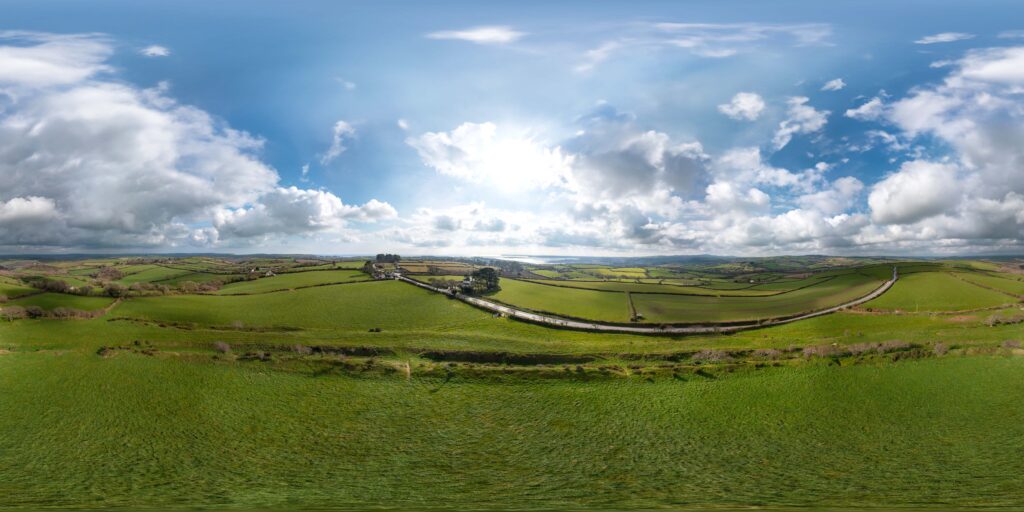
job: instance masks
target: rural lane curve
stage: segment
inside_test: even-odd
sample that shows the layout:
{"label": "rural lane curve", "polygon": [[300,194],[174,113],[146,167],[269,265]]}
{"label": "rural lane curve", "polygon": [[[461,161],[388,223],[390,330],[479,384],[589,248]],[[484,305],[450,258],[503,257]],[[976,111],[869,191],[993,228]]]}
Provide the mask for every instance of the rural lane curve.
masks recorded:
{"label": "rural lane curve", "polygon": [[476,297],[468,296],[459,293],[451,294],[442,289],[402,276],[395,279],[429,290],[450,296],[477,307],[523,321],[565,329],[591,331],[636,334],[701,334],[731,332],[774,326],[826,315],[867,302],[885,293],[898,279],[897,269],[894,265],[892,278],[870,293],[857,299],[836,306],[794,317],[758,323],[737,325],[681,326],[628,326],[568,319],[526,311]]}

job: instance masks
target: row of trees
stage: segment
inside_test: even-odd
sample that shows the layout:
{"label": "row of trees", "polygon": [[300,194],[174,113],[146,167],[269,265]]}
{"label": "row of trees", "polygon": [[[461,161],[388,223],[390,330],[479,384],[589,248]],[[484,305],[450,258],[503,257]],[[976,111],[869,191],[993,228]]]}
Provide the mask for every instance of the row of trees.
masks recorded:
{"label": "row of trees", "polygon": [[401,261],[401,257],[397,254],[392,254],[385,253],[381,254],[376,254],[376,263],[397,263]]}
{"label": "row of trees", "polygon": [[[185,281],[173,286],[160,283],[152,283],[140,282],[127,285],[112,281],[100,281],[97,286],[86,285],[82,286],[73,286],[62,280],[40,277],[28,281],[29,285],[42,291],[83,296],[107,296],[116,298],[120,297],[150,295],[165,295],[177,290],[183,293],[203,293],[216,291],[223,287],[224,282],[220,280],[215,280],[199,283],[191,281]],[[243,278],[231,280],[247,280]]]}
{"label": "row of trees", "polygon": [[28,318],[53,318],[66,319],[79,318],[81,319],[94,318],[102,314],[103,310],[91,311],[85,311],[73,308],[61,307],[57,307],[48,311],[38,306],[33,305],[31,306],[7,306],[0,310],[0,318],[9,321]]}

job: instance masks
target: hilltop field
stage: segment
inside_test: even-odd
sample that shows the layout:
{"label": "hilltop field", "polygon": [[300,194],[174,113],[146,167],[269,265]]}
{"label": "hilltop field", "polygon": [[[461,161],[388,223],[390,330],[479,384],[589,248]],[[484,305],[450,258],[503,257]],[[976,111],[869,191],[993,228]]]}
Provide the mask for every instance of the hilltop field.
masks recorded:
{"label": "hilltop field", "polygon": [[[188,507],[387,508],[575,508],[863,507],[928,505],[939,508],[1024,507],[1024,402],[1024,275],[1021,260],[892,260],[825,257],[533,264],[477,259],[421,259],[367,264],[367,260],[287,257],[0,259],[0,508]],[[880,288],[897,269],[899,280],[877,298],[824,316],[733,333],[684,336],[616,334],[558,329],[516,321],[395,279],[380,279],[385,272],[444,287],[487,265],[501,270],[500,288],[483,298],[530,312],[611,324],[640,326],[755,324],[843,305]]]}

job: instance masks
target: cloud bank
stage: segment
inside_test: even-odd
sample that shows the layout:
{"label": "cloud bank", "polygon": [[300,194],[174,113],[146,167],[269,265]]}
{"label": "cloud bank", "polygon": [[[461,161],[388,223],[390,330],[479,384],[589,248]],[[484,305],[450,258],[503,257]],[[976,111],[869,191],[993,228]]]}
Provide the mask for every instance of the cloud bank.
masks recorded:
{"label": "cloud bank", "polygon": [[138,88],[117,80],[106,61],[113,53],[112,43],[102,35],[61,35],[21,32],[0,34],[0,86],[12,100],[0,113],[0,247],[170,248],[194,245],[207,246],[251,243],[250,238],[278,234],[301,236],[343,230],[349,221],[367,222],[396,215],[391,205],[374,200],[360,206],[345,205],[333,192],[282,187],[278,173],[259,159],[263,140],[232,128],[202,110],[175,102],[166,83],[153,88]]}

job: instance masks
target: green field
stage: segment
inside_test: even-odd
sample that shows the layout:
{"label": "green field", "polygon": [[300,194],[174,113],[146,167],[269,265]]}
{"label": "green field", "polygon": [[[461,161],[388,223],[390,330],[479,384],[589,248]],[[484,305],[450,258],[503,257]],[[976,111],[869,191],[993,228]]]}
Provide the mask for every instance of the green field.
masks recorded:
{"label": "green field", "polygon": [[501,282],[502,289],[492,297],[501,302],[533,310],[578,318],[616,322],[627,322],[631,319],[626,294],[550,286],[527,282],[506,279]]}
{"label": "green field", "polygon": [[734,290],[719,290],[690,286],[683,286],[671,284],[644,283],[609,281],[585,281],[575,280],[553,281],[528,280],[532,283],[573,288],[606,291],[642,293],[655,293],[693,295],[708,295],[763,296],[775,294],[779,291],[765,290],[750,290],[746,289]]}
{"label": "green field", "polygon": [[526,380],[496,384],[460,378],[356,378],[295,368],[276,370],[262,363],[187,362],[125,353],[104,359],[90,354],[15,353],[0,356],[0,432],[0,507],[183,507],[191,504],[236,508],[423,508],[439,502],[456,509],[502,508],[513,502],[538,510],[589,507],[628,508],[762,506],[858,507],[941,504],[945,507],[1014,506],[1024,502],[1024,490],[1015,476],[1024,471],[1023,359],[979,357],[840,368],[821,366],[770,370],[717,378],[594,381]]}
{"label": "green field", "polygon": [[[795,280],[784,286],[794,290],[783,293],[769,290],[753,291],[741,290],[717,291],[700,288],[638,283],[566,282],[560,281],[554,286],[525,281],[502,280],[502,290],[493,297],[502,302],[533,310],[571,317],[612,322],[628,322],[630,314],[626,294],[614,291],[630,291],[634,305],[645,321],[657,323],[687,323],[740,321],[779,317],[817,310],[847,302],[865,295],[881,285],[882,281],[853,272],[832,277],[817,277],[805,280]],[[706,296],[666,294],[669,290],[685,293],[696,290]]]}
{"label": "green field", "polygon": [[103,309],[112,303],[113,299],[106,297],[98,297],[82,296],[54,293],[42,293],[10,301],[8,304],[25,307],[32,306],[37,306],[45,310],[51,310],[58,307],[71,308],[86,311],[91,311]]}
{"label": "green field", "polygon": [[946,273],[938,272],[920,272],[901,276],[891,290],[882,296],[863,305],[862,307],[886,310],[919,311],[953,311],[968,310],[992,307],[1017,302],[1014,298],[963,281]]}
{"label": "green field", "polygon": [[[1016,275],[964,270],[952,277],[949,266],[911,263],[897,285],[954,309],[984,296],[1010,307],[949,315],[848,311],[757,330],[688,336],[606,334],[554,329],[499,317],[451,298],[393,280],[317,285],[368,276],[353,270],[296,271],[224,286],[218,293],[129,296],[102,317],[76,320],[44,318],[0,322],[0,508],[430,509],[576,509],[883,508],[887,507],[1008,508],[1024,505],[1024,490],[1015,476],[1024,469],[1024,348],[1024,317],[1015,298],[972,284],[1017,286]],[[731,320],[800,312],[862,296],[887,278],[892,265],[804,272],[750,272],[746,275],[772,296],[721,297],[641,293],[637,290],[683,289],[653,282],[557,280],[557,284],[631,291],[632,300],[649,322]],[[545,285],[504,278],[495,299],[566,315],[628,321],[627,293]],[[113,299],[45,293],[8,302],[100,309]],[[752,287],[743,277],[722,276],[709,283]],[[294,268],[269,258],[251,266]],[[243,269],[196,259],[194,266]]]}
{"label": "green field", "polygon": [[306,287],[366,280],[371,279],[365,272],[351,270],[323,270],[319,271],[294,272],[282,274],[271,277],[264,277],[254,280],[231,283],[214,293],[222,295],[264,293]]}
{"label": "green field", "polygon": [[[132,298],[114,310],[114,315],[152,320],[225,326],[240,322],[247,326],[266,327],[365,329],[379,327],[384,329],[416,325],[428,317],[436,324],[450,323],[457,325],[475,312],[470,308],[407,284],[395,281],[374,281],[307,288],[285,292],[232,296],[186,295]],[[430,300],[423,300],[424,296],[429,296]]]}
{"label": "green field", "polygon": [[1024,276],[1001,274],[994,275],[975,272],[971,273],[957,274],[964,280],[1011,294],[1020,296],[1024,295]]}
{"label": "green field", "polygon": [[816,285],[782,294],[765,297],[704,297],[633,294],[633,302],[638,311],[648,322],[722,322],[751,320],[780,317],[818,310],[848,302],[868,294],[883,283],[879,280],[856,274],[849,274],[836,277]]}
{"label": "green field", "polygon": [[37,292],[38,290],[25,285],[16,280],[1,276],[0,277],[0,295],[3,295],[9,298],[14,298],[20,296]]}
{"label": "green field", "polygon": [[145,265],[132,267],[129,271],[127,267],[121,269],[125,274],[123,278],[118,281],[124,284],[130,284],[142,282],[149,282],[164,281],[185,275],[191,271],[152,265]]}

